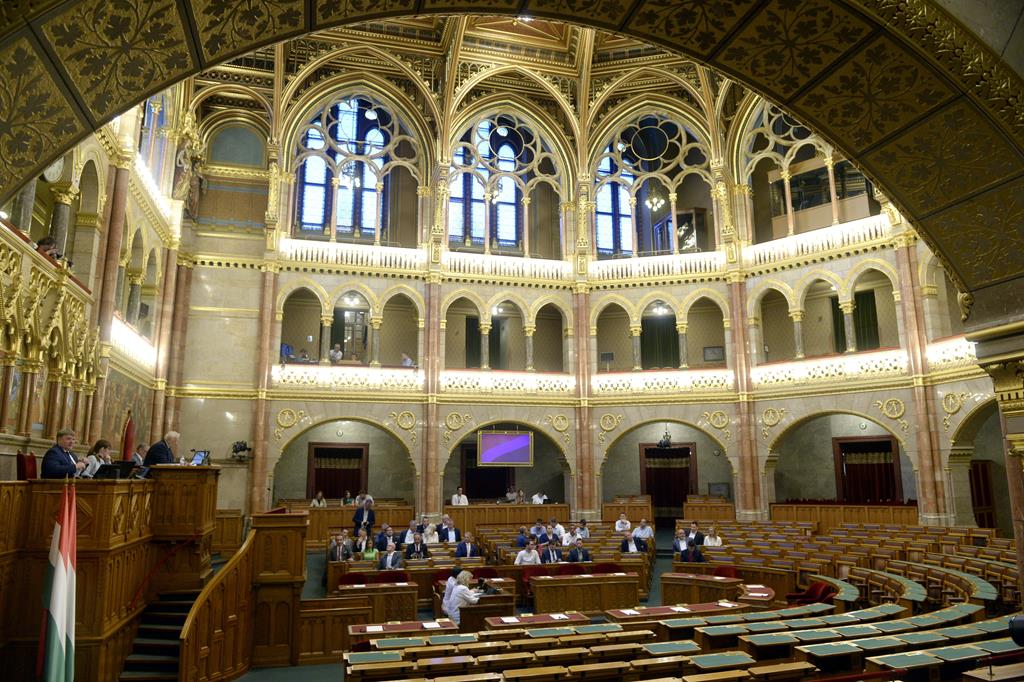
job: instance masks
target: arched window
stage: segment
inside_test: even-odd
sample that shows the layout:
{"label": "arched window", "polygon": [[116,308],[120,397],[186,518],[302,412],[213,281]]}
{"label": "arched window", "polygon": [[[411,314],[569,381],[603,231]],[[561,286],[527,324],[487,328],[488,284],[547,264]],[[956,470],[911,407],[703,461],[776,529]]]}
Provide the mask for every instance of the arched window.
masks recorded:
{"label": "arched window", "polygon": [[[596,205],[596,245],[599,255],[631,254],[633,249],[633,232],[630,193],[626,182],[631,182],[634,178],[632,174],[623,171],[619,176],[623,182],[611,181],[599,184],[595,199]],[[617,169],[614,165],[611,156],[606,155],[602,157],[597,169],[598,181],[613,175]],[[605,152],[611,153],[610,145]]]}
{"label": "arched window", "polygon": [[415,175],[416,141],[404,133],[398,121],[386,108],[364,97],[350,97],[339,100],[333,99],[313,116],[300,134],[298,148],[296,230],[300,236],[325,235],[334,239],[387,241],[391,183],[390,170],[402,165]]}

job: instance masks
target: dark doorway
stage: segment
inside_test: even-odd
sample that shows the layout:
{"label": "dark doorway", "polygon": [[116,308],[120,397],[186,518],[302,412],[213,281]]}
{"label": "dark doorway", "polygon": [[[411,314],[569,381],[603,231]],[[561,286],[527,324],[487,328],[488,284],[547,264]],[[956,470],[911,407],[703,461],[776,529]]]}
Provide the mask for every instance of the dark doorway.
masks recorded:
{"label": "dark doorway", "polygon": [[341,498],[347,490],[354,495],[366,488],[367,476],[367,460],[368,444],[338,443],[310,443],[308,453],[307,496],[312,497],[321,490],[327,498]]}
{"label": "dark doorway", "polygon": [[514,467],[480,467],[478,463],[476,442],[461,445],[462,466],[461,471],[461,483],[466,495],[472,499],[496,500],[504,498],[509,486],[514,486],[515,482]]}
{"label": "dark doorway", "polygon": [[851,504],[890,503],[899,504],[903,502],[902,484],[899,460],[899,450],[894,437],[867,436],[857,437],[833,438],[837,501]]}
{"label": "dark doorway", "polygon": [[969,479],[974,516],[979,528],[997,528],[992,487],[992,473],[991,468],[992,462],[987,460],[972,460],[970,464]]}
{"label": "dark doorway", "polygon": [[466,368],[479,368],[481,365],[481,336],[479,328],[479,319],[474,316],[467,316],[465,319],[465,348]]}
{"label": "dark doorway", "polygon": [[683,518],[683,506],[689,493],[696,493],[698,489],[695,449],[695,443],[674,444],[667,448],[662,448],[652,443],[643,443],[639,445],[640,452],[641,494],[651,495],[654,523],[666,527],[674,527],[674,519]]}

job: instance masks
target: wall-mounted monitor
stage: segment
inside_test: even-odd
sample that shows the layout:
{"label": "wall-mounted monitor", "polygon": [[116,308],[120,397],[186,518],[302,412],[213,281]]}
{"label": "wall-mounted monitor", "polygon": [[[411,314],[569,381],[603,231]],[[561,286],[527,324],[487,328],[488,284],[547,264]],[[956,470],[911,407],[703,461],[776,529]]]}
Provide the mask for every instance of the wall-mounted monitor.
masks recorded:
{"label": "wall-mounted monitor", "polygon": [[478,465],[482,467],[491,466],[510,466],[529,467],[533,465],[533,433],[529,431],[477,431],[477,442]]}

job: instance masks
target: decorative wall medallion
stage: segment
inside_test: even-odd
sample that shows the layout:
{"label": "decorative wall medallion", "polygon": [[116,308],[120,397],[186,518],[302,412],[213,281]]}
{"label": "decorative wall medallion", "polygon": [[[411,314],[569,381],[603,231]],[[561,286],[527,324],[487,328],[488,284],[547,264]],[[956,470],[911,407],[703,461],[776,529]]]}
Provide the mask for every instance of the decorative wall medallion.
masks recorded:
{"label": "decorative wall medallion", "polygon": [[708,425],[722,432],[726,441],[731,441],[731,430],[727,428],[730,422],[728,415],[723,410],[717,410],[713,412],[705,411],[702,416]]}
{"label": "decorative wall medallion", "polygon": [[951,392],[945,394],[942,399],[942,406],[945,413],[942,422],[945,430],[948,431],[951,425],[951,417],[959,412],[962,408],[966,400],[973,395],[965,392],[956,393]]}
{"label": "decorative wall medallion", "polygon": [[567,432],[570,425],[570,420],[564,414],[559,414],[555,415],[546,415],[544,421],[552,426],[553,429],[562,435],[562,439],[566,443],[570,442],[570,437]]}
{"label": "decorative wall medallion", "polygon": [[282,408],[276,417],[276,422],[279,428],[274,430],[274,439],[279,442],[282,440],[284,432],[289,429],[300,423],[304,424],[310,422],[310,417],[302,410],[297,411],[290,408]]}
{"label": "decorative wall medallion", "polygon": [[762,440],[768,441],[769,430],[779,424],[786,414],[786,408],[778,408],[768,407],[763,410],[760,421],[762,426],[761,433]]}
{"label": "decorative wall medallion", "polygon": [[468,422],[473,420],[472,414],[463,414],[456,412],[450,412],[445,419],[445,426],[447,427],[443,435],[445,442],[450,442],[453,433],[461,429]]}
{"label": "decorative wall medallion", "polygon": [[392,411],[389,416],[397,428],[401,429],[408,432],[410,437],[411,442],[415,443],[417,439],[415,429],[417,421],[416,416],[411,412],[407,410],[399,413]]}
{"label": "decorative wall medallion", "polygon": [[619,424],[624,416],[620,414],[616,415],[610,413],[606,413],[599,418],[599,426],[601,431],[598,435],[598,439],[600,443],[605,443],[607,433],[613,431]]}
{"label": "decorative wall medallion", "polygon": [[904,432],[907,432],[909,428],[908,422],[902,418],[906,411],[905,403],[901,400],[897,398],[890,398],[884,401],[878,400],[874,401],[875,406],[879,408],[883,415],[892,420],[896,421]]}

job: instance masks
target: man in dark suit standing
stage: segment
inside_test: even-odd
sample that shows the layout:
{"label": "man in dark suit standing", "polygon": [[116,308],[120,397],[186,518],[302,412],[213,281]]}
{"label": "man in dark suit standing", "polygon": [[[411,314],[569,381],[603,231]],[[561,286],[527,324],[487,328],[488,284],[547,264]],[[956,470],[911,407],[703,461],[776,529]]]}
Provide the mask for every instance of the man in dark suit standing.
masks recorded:
{"label": "man in dark suit standing", "polygon": [[179,433],[175,431],[171,431],[166,434],[162,440],[152,445],[147,452],[144,462],[144,466],[151,466],[161,464],[173,464],[175,460],[173,452],[173,448],[177,445],[180,437]]}
{"label": "man in dark suit standing", "polygon": [[425,559],[431,557],[430,552],[423,540],[420,533],[414,533],[413,542],[406,544],[405,551],[405,559]]}
{"label": "man in dark suit standing", "polygon": [[562,556],[560,550],[552,544],[549,544],[543,551],[541,555],[541,562],[542,564],[562,562]]}
{"label": "man in dark suit standing", "polygon": [[471,532],[467,532],[463,542],[459,543],[456,549],[455,557],[457,558],[480,557],[480,552],[479,546],[474,541],[474,537]]}
{"label": "man in dark suit standing", "polygon": [[69,429],[63,429],[57,433],[56,443],[44,454],[41,467],[41,477],[45,479],[56,479],[72,477],[77,477],[86,467],[85,463],[78,460],[71,451],[77,440],[74,430]]}
{"label": "man in dark suit standing", "polygon": [[690,528],[686,536],[687,540],[692,540],[697,547],[702,546],[704,542],[704,534],[699,531],[697,522],[693,521],[690,525]]}
{"label": "man in dark suit standing", "polygon": [[367,499],[356,511],[353,517],[354,530],[357,536],[360,529],[364,529],[367,533],[370,537],[375,521],[375,513],[373,509],[373,503],[372,499]]}
{"label": "man in dark suit standing", "polygon": [[583,539],[577,539],[574,548],[569,552],[568,561],[573,563],[584,562],[591,562],[591,556],[589,550],[585,549],[583,543]]}
{"label": "man in dark suit standing", "polygon": [[396,551],[396,547],[394,543],[389,543],[385,552],[381,555],[378,568],[381,570],[395,570],[400,568],[402,559],[401,554]]}

